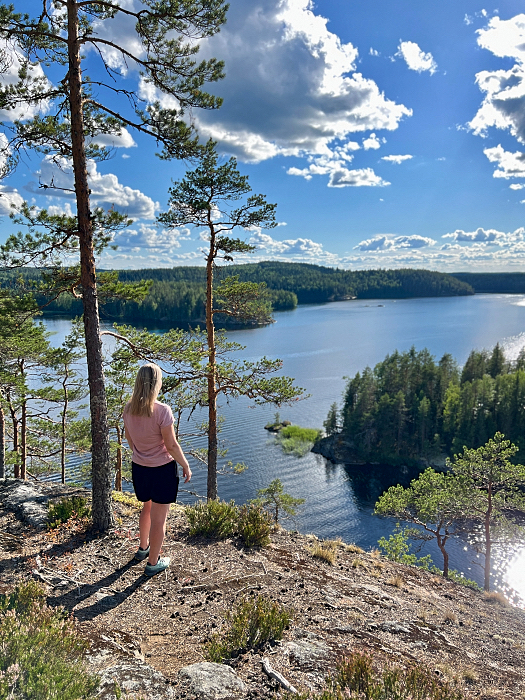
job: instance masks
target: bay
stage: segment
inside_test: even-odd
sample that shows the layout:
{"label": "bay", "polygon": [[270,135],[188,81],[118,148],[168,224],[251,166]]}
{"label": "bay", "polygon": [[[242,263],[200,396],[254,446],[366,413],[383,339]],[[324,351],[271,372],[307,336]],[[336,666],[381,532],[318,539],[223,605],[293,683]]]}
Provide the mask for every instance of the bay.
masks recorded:
{"label": "bay", "polygon": [[[475,295],[475,296],[400,300],[359,300],[300,306],[295,310],[275,314],[276,323],[265,327],[231,331],[228,337],[245,346],[241,356],[251,360],[264,356],[283,359],[283,373],[293,378],[312,396],[291,406],[279,408],[280,416],[304,427],[321,427],[331,404],[336,401],[340,404],[346,378],[376,363],[395,350],[428,349],[437,359],[448,352],[462,365],[472,349],[491,348],[499,341],[508,358],[514,359],[525,342],[525,295]],[[398,472],[387,467],[359,468],[330,463],[321,456],[310,453],[302,458],[285,455],[263,426],[273,419],[277,408],[270,406],[253,407],[250,401],[242,399],[221,404],[221,412],[225,420],[221,437],[228,450],[227,460],[244,463],[249,467],[242,475],[219,477],[219,496],[240,504],[254,497],[275,478],[280,478],[287,492],[306,501],[294,522],[286,525],[325,538],[341,537],[345,542],[353,542],[366,549],[376,547],[378,539],[391,533],[395,522],[373,515],[374,504],[380,494],[392,484],[400,481]],[[517,541],[509,554],[497,556],[493,570],[494,586],[508,592],[512,589],[525,599],[525,547]],[[483,576],[478,555],[467,543],[457,540],[450,544],[450,565],[481,584]],[[55,333],[53,343],[59,344],[69,329],[69,321],[62,319],[45,319],[46,327]],[[193,464],[195,468],[190,490],[203,495],[207,492],[205,470]],[[421,554],[431,553],[437,566],[441,565],[441,557],[436,547],[430,542],[423,547]],[[193,502],[195,497],[182,491],[181,502]],[[400,480],[408,483],[413,474],[406,471]]]}

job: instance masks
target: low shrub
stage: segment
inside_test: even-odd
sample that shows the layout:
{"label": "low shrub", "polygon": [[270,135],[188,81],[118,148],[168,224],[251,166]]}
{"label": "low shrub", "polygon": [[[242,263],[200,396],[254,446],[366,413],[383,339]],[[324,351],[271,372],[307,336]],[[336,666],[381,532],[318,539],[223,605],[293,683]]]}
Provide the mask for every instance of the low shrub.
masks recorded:
{"label": "low shrub", "polygon": [[9,700],[19,698],[37,698],[41,700],[89,700],[94,697],[98,686],[98,679],[88,674],[83,666],[83,657],[88,647],[88,643],[80,639],[73,624],[62,611],[48,607],[45,603],[45,594],[33,581],[19,585],[12,593],[0,595],[0,700]]}
{"label": "low shrub", "polygon": [[48,504],[48,527],[51,529],[55,528],[73,518],[82,518],[91,516],[91,511],[87,504],[86,498],[79,496],[73,496],[64,498],[57,502]]}
{"label": "low shrub", "polygon": [[420,664],[406,668],[392,666],[379,670],[374,668],[372,656],[366,653],[354,652],[340,662],[333,678],[328,679],[326,689],[320,693],[313,692],[290,696],[298,700],[465,700],[465,696],[457,685],[437,679],[433,672]]}
{"label": "low shrub", "polygon": [[234,610],[226,612],[225,617],[227,624],[227,629],[215,634],[205,647],[206,657],[209,661],[220,663],[228,659],[233,658],[250,649],[258,649],[268,642],[281,639],[284,631],[289,625],[292,619],[292,613],[278,603],[259,596],[254,599],[243,599]]}
{"label": "low shrub", "polygon": [[238,518],[238,531],[247,547],[258,546],[267,546],[270,542],[270,535],[273,525],[272,516],[259,505],[251,504],[240,507]]}
{"label": "low shrub", "polygon": [[214,537],[223,539],[232,536],[237,530],[237,524],[239,516],[239,511],[232,500],[229,503],[218,500],[211,500],[207,502],[200,502],[195,505],[186,509],[186,515],[190,524],[190,535],[202,535],[208,537]]}

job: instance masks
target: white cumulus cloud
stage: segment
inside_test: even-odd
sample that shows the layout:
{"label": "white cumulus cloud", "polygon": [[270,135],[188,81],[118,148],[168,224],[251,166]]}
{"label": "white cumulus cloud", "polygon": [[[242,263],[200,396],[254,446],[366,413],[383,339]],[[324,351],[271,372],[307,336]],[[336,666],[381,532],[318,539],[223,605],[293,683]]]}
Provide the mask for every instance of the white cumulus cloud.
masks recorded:
{"label": "white cumulus cloud", "polygon": [[[93,161],[88,161],[88,173],[91,192],[91,200],[94,206],[100,206],[107,209],[113,207],[122,213],[134,218],[153,219],[160,205],[139,190],[121,184],[116,175],[111,173],[103,174],[98,171],[97,164]],[[45,190],[46,195],[56,197],[63,197],[74,200],[74,182],[72,166],[68,159],[62,158],[56,163],[51,156],[45,156],[41,163],[40,170],[37,174],[40,182],[50,188]],[[35,194],[43,195],[43,190],[34,182],[29,182],[25,189]],[[51,185],[62,189],[50,189]]]}
{"label": "white cumulus cloud", "polygon": [[437,65],[431,53],[426,53],[421,50],[417,43],[410,41],[401,41],[396,56],[402,57],[405,61],[409,69],[419,72],[428,72],[433,75],[437,69]]}
{"label": "white cumulus cloud", "polygon": [[[525,14],[519,14],[505,21],[496,16],[490,19],[486,27],[477,31],[479,45],[499,58],[512,58],[516,63],[509,69],[482,71],[476,75],[476,81],[484,97],[482,103],[473,119],[467,125],[474,133],[483,137],[487,136],[489,128],[494,128],[508,131],[520,144],[525,144]],[[494,172],[495,177],[511,178],[524,176],[523,154],[506,152],[499,146],[484,151],[491,162],[497,163],[498,169]]]}
{"label": "white cumulus cloud", "polygon": [[406,154],[408,155],[391,155],[382,157],[381,160],[394,163],[396,164],[400,164],[405,161],[409,160],[413,158],[413,157],[414,156]]}
{"label": "white cumulus cloud", "polygon": [[394,250],[431,247],[435,245],[436,241],[431,238],[418,235],[413,235],[395,236],[391,234],[379,234],[369,239],[363,240],[353,250],[366,251],[383,251],[387,250],[394,251]]}
{"label": "white cumulus cloud", "polygon": [[[396,129],[401,119],[412,114],[410,109],[387,98],[375,82],[356,71],[357,50],[351,43],[343,43],[339,37],[328,29],[326,19],[315,13],[312,0],[239,0],[230,7],[227,23],[218,35],[204,42],[202,56],[220,56],[226,62],[226,77],[217,87],[216,92],[224,97],[224,104],[218,112],[195,112],[200,133],[218,140],[221,148],[244,160],[257,162],[279,155],[312,158],[322,156],[330,158],[335,151],[335,143],[347,142],[354,133]],[[289,169],[290,174],[296,174],[304,168]],[[309,177],[315,174],[307,167]]]}
{"label": "white cumulus cloud", "polygon": [[[489,161],[497,164],[497,168],[494,172],[493,176],[497,178],[502,178],[506,179],[520,177],[525,177],[525,153],[521,152],[511,152],[505,151],[501,144],[496,147],[484,149],[484,152]],[[518,187],[510,185],[515,189],[522,188],[518,185]]]}

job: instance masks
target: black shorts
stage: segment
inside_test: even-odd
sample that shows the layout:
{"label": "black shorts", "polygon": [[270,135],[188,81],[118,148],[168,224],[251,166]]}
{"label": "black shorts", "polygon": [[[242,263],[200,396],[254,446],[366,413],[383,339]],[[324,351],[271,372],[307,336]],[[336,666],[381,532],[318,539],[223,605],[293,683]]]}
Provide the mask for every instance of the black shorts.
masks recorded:
{"label": "black shorts", "polygon": [[177,474],[177,463],[173,460],[172,462],[158,467],[145,467],[132,462],[132,477],[135,493],[138,500],[143,502],[150,501],[160,504],[167,504],[176,502],[179,482],[179,478]]}

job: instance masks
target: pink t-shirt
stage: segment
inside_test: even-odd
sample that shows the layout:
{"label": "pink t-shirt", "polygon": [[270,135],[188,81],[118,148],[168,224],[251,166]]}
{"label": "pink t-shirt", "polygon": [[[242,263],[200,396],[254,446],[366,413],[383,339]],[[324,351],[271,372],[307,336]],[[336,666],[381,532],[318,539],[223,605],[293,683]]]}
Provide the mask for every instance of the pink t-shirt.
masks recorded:
{"label": "pink t-shirt", "polygon": [[132,460],[138,465],[152,467],[162,466],[174,460],[165,447],[160,429],[172,425],[174,421],[172,411],[168,405],[155,401],[152,417],[133,415],[124,411],[123,420],[133,444]]}

